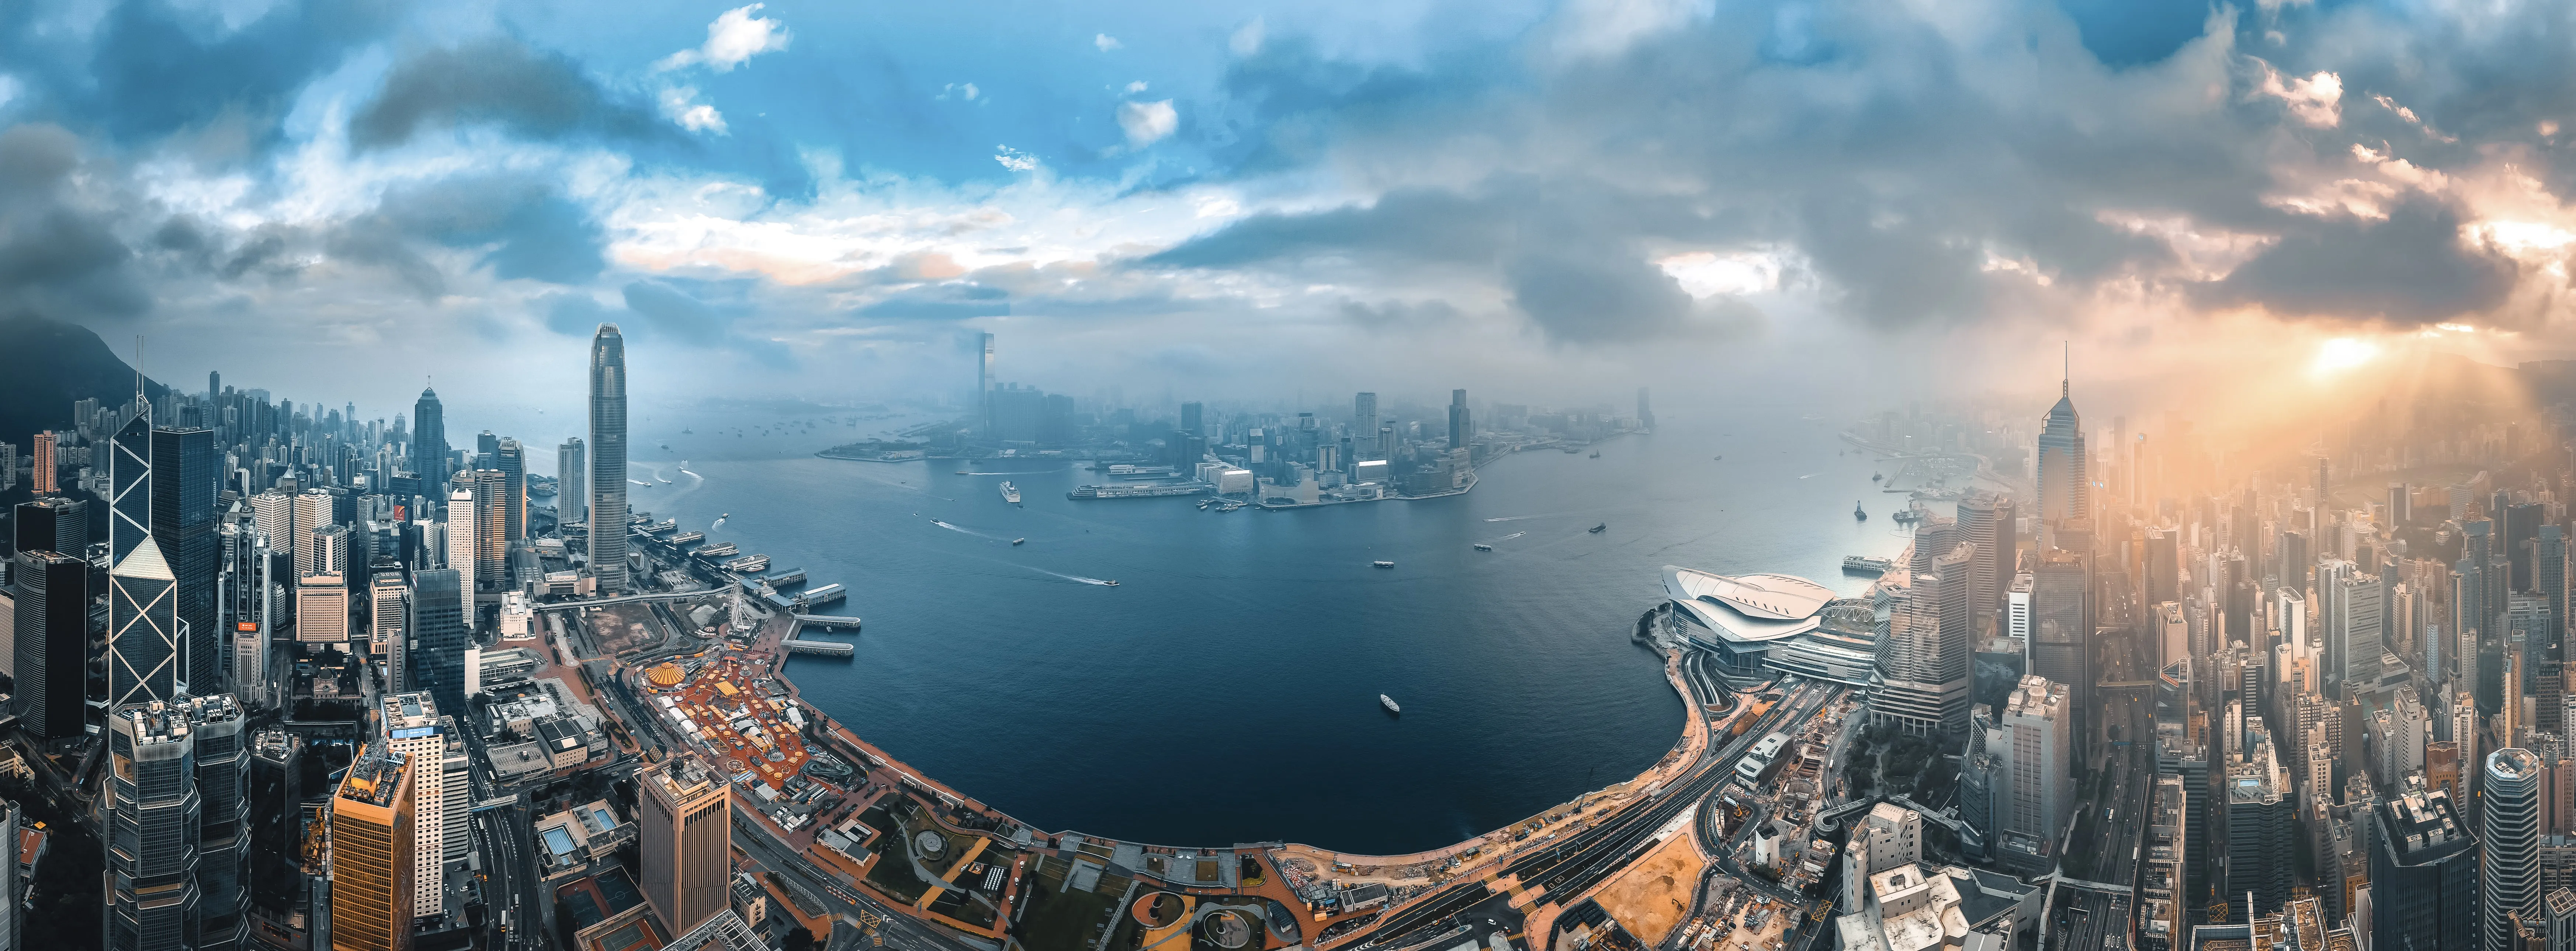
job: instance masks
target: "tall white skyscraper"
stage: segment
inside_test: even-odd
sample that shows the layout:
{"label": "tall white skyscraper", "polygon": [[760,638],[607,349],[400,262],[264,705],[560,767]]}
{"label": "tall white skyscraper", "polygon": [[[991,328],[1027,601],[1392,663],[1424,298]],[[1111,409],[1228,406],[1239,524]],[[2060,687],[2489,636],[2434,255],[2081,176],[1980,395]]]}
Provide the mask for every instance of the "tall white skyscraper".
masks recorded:
{"label": "tall white skyscraper", "polygon": [[2511,951],[2516,947],[2510,915],[2519,914],[2527,921],[2536,921],[2541,910],[2540,844],[2543,812],[2543,768],[2538,757],[2525,749],[2507,748],[2494,751],[2485,759],[2481,835],[2481,951]]}
{"label": "tall white skyscraper", "polygon": [[2062,831],[2072,806],[2072,797],[2068,795],[2072,711],[2067,688],[2036,675],[2025,675],[2010,696],[2000,722],[2001,737],[1988,746],[2004,757],[2010,780],[2002,794],[2001,824],[2007,833],[2023,835],[2053,846]]}
{"label": "tall white skyscraper", "polygon": [[309,489],[292,497],[293,514],[291,528],[296,573],[299,577],[330,570],[314,543],[314,532],[334,524],[332,496],[322,489]]}
{"label": "tall white skyscraper", "polygon": [[388,695],[382,699],[380,729],[387,748],[402,753],[415,765],[412,831],[414,836],[413,867],[414,915],[426,916],[441,913],[445,846],[446,771],[442,768],[448,747],[446,732],[452,721],[443,724],[434,700],[428,692]]}
{"label": "tall white skyscraper", "polygon": [[476,531],[476,509],[474,492],[458,489],[450,493],[446,513],[447,567],[458,572],[465,616],[468,629],[473,627],[473,601],[478,550]]}

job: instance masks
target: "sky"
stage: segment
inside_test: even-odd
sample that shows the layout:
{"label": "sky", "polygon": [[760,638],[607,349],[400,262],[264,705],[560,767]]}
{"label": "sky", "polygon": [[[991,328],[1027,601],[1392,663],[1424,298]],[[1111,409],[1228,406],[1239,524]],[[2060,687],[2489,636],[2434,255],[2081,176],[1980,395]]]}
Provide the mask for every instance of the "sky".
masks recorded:
{"label": "sky", "polygon": [[237,384],[391,412],[434,378],[451,407],[577,404],[588,337],[601,321],[624,327],[638,387],[664,399],[775,395],[840,400],[967,391],[974,334],[997,333],[1003,378],[1088,397],[1316,400],[1364,388],[1429,399],[1455,385],[1536,403],[1607,401],[1642,383],[1680,394],[2053,389],[2062,365],[2103,386],[2349,371],[2381,353],[2431,346],[2498,362],[2567,354],[2576,128],[2576,3],[2390,2],[1519,0],[1176,2],[405,3],[400,0],[0,0],[0,307],[83,323],[117,346],[146,335],[146,370],[189,387],[216,368]]}

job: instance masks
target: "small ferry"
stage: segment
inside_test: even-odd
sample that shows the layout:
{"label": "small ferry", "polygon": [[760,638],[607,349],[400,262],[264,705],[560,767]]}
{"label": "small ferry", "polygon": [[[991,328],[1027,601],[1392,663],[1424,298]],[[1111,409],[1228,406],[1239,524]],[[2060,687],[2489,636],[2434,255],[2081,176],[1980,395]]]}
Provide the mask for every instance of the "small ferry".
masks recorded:
{"label": "small ferry", "polygon": [[1606,531],[1606,521],[1588,529],[1588,533],[1597,534]]}
{"label": "small ferry", "polygon": [[1015,486],[1010,481],[1003,481],[999,487],[1001,496],[1008,502],[1016,505],[1021,502],[1021,495]]}
{"label": "small ferry", "polygon": [[967,475],[972,474],[970,470],[961,469],[955,471],[955,474],[960,475]]}
{"label": "small ferry", "polygon": [[1595,459],[1600,458],[1601,453],[1597,450],[1595,450],[1590,453],[1589,458]]}
{"label": "small ferry", "polygon": [[1383,708],[1390,713],[1399,714],[1402,712],[1399,704],[1387,695],[1381,694],[1379,699]]}
{"label": "small ferry", "polygon": [[1023,537],[1012,539],[1011,544],[1015,546],[1023,544],[1027,539]]}
{"label": "small ferry", "polygon": [[1845,557],[1842,563],[1842,569],[1845,573],[1856,574],[1882,575],[1894,569],[1894,563],[1890,559],[1856,555]]}
{"label": "small ferry", "polygon": [[1102,583],[1103,586],[1119,586],[1119,581],[1112,579],[1114,580],[1104,580]]}
{"label": "small ferry", "polygon": [[1372,561],[1373,568],[1384,569],[1392,569],[1396,566],[1395,562],[1386,560]]}
{"label": "small ferry", "polygon": [[1873,483],[1883,481],[1883,475],[1874,472],[1872,478]]}
{"label": "small ferry", "polygon": [[1865,521],[1869,518],[1868,514],[1862,506],[1860,502],[1856,501],[1853,513],[1856,521]]}
{"label": "small ferry", "polygon": [[1489,544],[1477,543],[1472,546],[1474,550],[1484,552],[1489,552],[1493,551],[1493,546]]}

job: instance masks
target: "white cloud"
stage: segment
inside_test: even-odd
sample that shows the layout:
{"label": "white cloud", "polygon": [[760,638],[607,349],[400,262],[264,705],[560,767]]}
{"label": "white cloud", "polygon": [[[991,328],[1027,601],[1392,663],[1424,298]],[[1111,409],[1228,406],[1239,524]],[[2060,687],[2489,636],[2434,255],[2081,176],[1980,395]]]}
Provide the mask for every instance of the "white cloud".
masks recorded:
{"label": "white cloud", "polygon": [[994,157],[997,162],[1007,169],[1016,172],[1027,172],[1036,170],[1039,166],[1038,160],[1033,155],[1006,146],[997,146],[998,150]]}
{"label": "white cloud", "polygon": [[1123,43],[1114,37],[1104,33],[1095,34],[1094,45],[1100,52],[1107,52],[1123,48]]}
{"label": "white cloud", "polygon": [[1674,279],[1685,292],[1696,298],[1705,298],[1720,294],[1741,295],[1779,290],[1784,264],[1782,255],[1777,249],[1721,254],[1704,251],[1683,253],[1662,258],[1654,262],[1663,272]]}
{"label": "white cloud", "polygon": [[21,83],[14,77],[4,73],[0,73],[0,107],[5,107],[20,94]]}
{"label": "white cloud", "polygon": [[703,63],[721,72],[728,71],[761,53],[785,50],[793,36],[779,21],[755,16],[766,4],[754,3],[726,11],[707,26],[707,41],[699,48],[679,51],[656,63],[656,70],[667,70]]}
{"label": "white cloud", "polygon": [[2339,76],[2333,72],[2320,71],[2306,78],[2290,78],[2285,82],[2281,73],[2268,64],[2257,61],[2265,72],[2258,93],[2281,99],[2293,117],[2310,127],[2329,128],[2339,125],[2342,89]]}
{"label": "white cloud", "polygon": [[1577,0],[1560,10],[1560,29],[1552,42],[1558,54],[1576,57],[1608,56],[1621,52],[1640,39],[1709,18],[1714,8],[1713,0]]}
{"label": "white cloud", "polygon": [[1150,102],[1128,102],[1120,104],[1117,114],[1117,121],[1127,137],[1130,147],[1142,148],[1171,135],[1177,129],[1177,114],[1170,99]]}
{"label": "white cloud", "polygon": [[665,116],[684,128],[694,132],[710,132],[720,135],[730,134],[722,114],[711,105],[695,102],[698,89],[683,86],[664,89],[660,97],[660,105]]}
{"label": "white cloud", "polygon": [[1229,39],[1229,48],[1237,56],[1251,56],[1260,50],[1264,42],[1266,34],[1266,28],[1263,18],[1257,17],[1234,32]]}
{"label": "white cloud", "polygon": [[940,95],[935,98],[942,100],[947,100],[953,97],[969,101],[977,101],[980,97],[980,89],[975,83],[953,83],[945,85]]}
{"label": "white cloud", "polygon": [[1138,80],[1130,82],[1125,88],[1125,92],[1129,94],[1137,94],[1145,92],[1149,85],[1144,81]]}

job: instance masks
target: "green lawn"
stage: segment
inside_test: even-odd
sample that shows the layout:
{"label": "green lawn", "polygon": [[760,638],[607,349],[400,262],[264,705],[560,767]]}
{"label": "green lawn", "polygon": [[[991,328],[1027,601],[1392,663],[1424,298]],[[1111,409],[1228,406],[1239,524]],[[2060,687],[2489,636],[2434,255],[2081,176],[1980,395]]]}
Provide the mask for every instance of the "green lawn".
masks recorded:
{"label": "green lawn", "polygon": [[1048,889],[1014,930],[1014,936],[1030,951],[1087,951],[1098,936],[1117,897],[1090,892],[1066,892]]}

